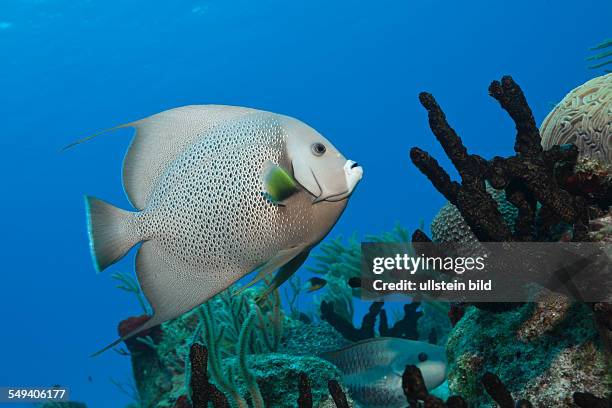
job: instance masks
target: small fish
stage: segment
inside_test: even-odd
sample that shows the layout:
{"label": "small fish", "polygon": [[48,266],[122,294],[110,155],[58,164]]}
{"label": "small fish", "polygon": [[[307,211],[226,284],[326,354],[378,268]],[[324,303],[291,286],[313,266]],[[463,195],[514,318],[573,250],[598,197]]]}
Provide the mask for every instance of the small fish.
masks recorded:
{"label": "small fish", "polygon": [[324,287],[327,283],[326,279],[315,277],[314,277],[310,279],[305,283],[304,288],[307,292],[313,292],[318,290]]}
{"label": "small fish", "polygon": [[444,382],[446,375],[446,361],[445,348],[422,342],[397,338],[389,338],[381,337],[358,342],[340,350],[322,354],[321,357],[329,361],[340,369],[343,375],[343,382],[348,388],[352,398],[360,404],[369,408],[400,408],[406,406],[406,400],[402,388],[402,375],[407,365],[416,365],[421,371],[427,388],[431,390]]}
{"label": "small fish", "polygon": [[[142,331],[177,317],[201,304],[254,270],[259,270],[253,282],[260,281],[279,269],[263,297],[288,279],[306,259],[311,249],[323,239],[338,220],[363,173],[362,168],[355,162],[347,159],[325,138],[314,129],[294,118],[247,108],[213,105],[194,105],[169,110],[110,130],[134,126],[136,132],[123,163],[123,186],[135,212],[123,210],[96,198],[86,196],[86,204],[91,252],[96,270],[101,271],[123,258],[130,249],[140,243],[136,259],[136,271],[140,285],[154,312],[150,320],[96,354],[108,349]],[[94,135],[71,145],[79,144],[98,135]]]}

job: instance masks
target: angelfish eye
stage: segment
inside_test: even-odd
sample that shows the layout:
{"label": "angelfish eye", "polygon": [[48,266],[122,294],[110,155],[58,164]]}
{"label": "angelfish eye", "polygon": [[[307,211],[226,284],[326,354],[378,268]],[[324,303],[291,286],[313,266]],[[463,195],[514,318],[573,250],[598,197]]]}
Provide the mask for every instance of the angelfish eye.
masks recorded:
{"label": "angelfish eye", "polygon": [[322,156],[326,151],[326,146],[320,143],[313,143],[311,147],[311,149],[314,155],[318,156]]}

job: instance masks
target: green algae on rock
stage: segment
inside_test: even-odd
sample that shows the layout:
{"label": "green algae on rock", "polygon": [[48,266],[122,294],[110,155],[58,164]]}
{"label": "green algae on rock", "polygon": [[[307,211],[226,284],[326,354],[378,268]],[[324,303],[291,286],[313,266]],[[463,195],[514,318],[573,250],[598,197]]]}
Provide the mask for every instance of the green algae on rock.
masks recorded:
{"label": "green algae on rock", "polygon": [[[273,353],[269,354],[250,355],[247,358],[247,362],[252,373],[256,379],[267,407],[292,408],[297,407],[299,377],[300,373],[304,373],[308,376],[312,390],[313,406],[317,407],[328,398],[327,382],[332,379],[340,380],[341,374],[334,365],[317,357],[311,356],[297,356],[285,354]],[[240,394],[251,404],[247,385],[242,377],[235,376],[236,386]],[[224,360],[225,369],[235,372],[239,371],[239,363],[237,358],[233,357]]]}
{"label": "green algae on rock", "polygon": [[[572,407],[572,394],[577,390],[585,390],[604,397],[611,384],[606,375],[606,358],[592,318],[592,313],[586,305],[574,304],[567,308],[562,317],[551,320],[536,315],[547,312],[547,308],[539,308],[533,304],[526,304],[520,308],[502,313],[491,313],[471,306],[450,334],[447,345],[447,355],[449,363],[448,381],[451,392],[461,395],[474,406],[491,406],[492,401],[485,392],[480,382],[482,375],[488,371],[495,373],[508,387],[515,399],[526,398],[536,406]],[[540,325],[549,324],[536,335],[531,331],[524,333],[528,321],[538,321]]]}

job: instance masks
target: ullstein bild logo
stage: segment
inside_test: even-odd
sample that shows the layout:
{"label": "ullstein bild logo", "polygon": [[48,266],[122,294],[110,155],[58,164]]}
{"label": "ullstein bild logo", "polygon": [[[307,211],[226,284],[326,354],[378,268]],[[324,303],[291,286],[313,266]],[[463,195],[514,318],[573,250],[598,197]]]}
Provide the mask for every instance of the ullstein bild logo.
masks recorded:
{"label": "ullstein bild logo", "polygon": [[446,301],[493,302],[519,302],[532,301],[543,289],[566,295],[573,299],[586,302],[612,302],[612,266],[611,261],[612,245],[599,243],[565,243],[479,243],[467,245],[462,244],[408,243],[385,244],[377,243],[362,243],[361,297],[368,300],[403,300],[407,296],[413,298],[417,296]]}

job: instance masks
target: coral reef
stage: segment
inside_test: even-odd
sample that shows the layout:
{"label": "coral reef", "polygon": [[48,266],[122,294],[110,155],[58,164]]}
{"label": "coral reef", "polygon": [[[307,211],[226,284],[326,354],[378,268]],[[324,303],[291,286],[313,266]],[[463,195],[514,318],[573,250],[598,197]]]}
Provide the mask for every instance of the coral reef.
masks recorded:
{"label": "coral reef", "polygon": [[612,400],[609,398],[606,399],[597,397],[590,393],[586,392],[577,392],[573,394],[573,402],[581,408],[609,408],[612,404]]}
{"label": "coral reef", "polygon": [[[573,195],[557,182],[556,173],[558,168],[574,168],[578,153],[575,145],[554,146],[548,151],[543,150],[539,133],[529,107],[521,90],[510,77],[504,77],[501,82],[494,81],[489,88],[490,93],[510,115],[516,124],[517,132],[515,147],[516,155],[507,158],[497,157],[488,161],[477,155],[469,154],[459,137],[446,121],[445,115],[431,95],[424,93],[420,95],[421,102],[428,111],[431,128],[460,174],[463,183],[454,182],[436,160],[418,148],[411,149],[411,160],[430,180],[434,186],[456,206],[479,241],[549,241],[558,234],[560,225],[572,233],[568,239],[576,241],[589,240],[589,223],[591,214],[601,214],[601,208],[607,209],[611,202],[590,202],[587,197]],[[494,188],[504,189],[509,202],[519,209],[514,230],[509,226],[499,211],[496,202],[486,190],[487,180]],[[537,268],[537,254],[532,253],[520,261]],[[416,231],[412,240],[421,241],[429,240],[422,231]],[[505,310],[500,304],[497,310]]]}
{"label": "coral reef", "polygon": [[426,387],[422,374],[418,367],[409,364],[405,369],[402,376],[402,388],[410,408],[417,408],[422,406],[429,408],[445,408],[443,407],[467,408],[467,403],[461,396],[450,396],[444,404],[442,399],[430,394]]}
{"label": "coral reef", "polygon": [[[266,407],[295,408],[299,395],[298,387],[300,374],[304,373],[309,377],[314,406],[317,407],[327,396],[327,381],[332,379],[339,380],[341,375],[337,368],[331,364],[317,357],[311,356],[295,356],[274,353],[270,354],[247,355],[247,359],[251,374],[256,378]],[[238,375],[235,380],[237,388],[241,395],[248,395],[249,385]],[[238,370],[240,363],[237,358],[230,358],[225,362],[229,370]]]}
{"label": "coral reef", "polygon": [[[297,307],[302,287],[298,277],[292,279],[287,294],[288,314],[283,313],[278,290],[258,303],[259,289],[238,290],[235,286],[185,315],[139,334],[117,351],[131,358],[141,408],[255,407],[346,408],[355,405],[342,386],[340,372],[334,365],[311,354],[342,348],[345,344],[379,335],[422,340],[447,345],[449,366],[448,383],[441,391],[427,391],[419,368],[407,365],[402,378],[402,387],[409,407],[457,407],[497,405],[501,407],[595,407],[608,405],[607,394],[612,384],[604,346],[607,336],[612,338],[612,306],[608,304],[581,305],[545,290],[533,304],[453,304],[449,307],[438,302],[415,302],[404,305],[403,312],[389,319],[381,301],[372,303],[359,328],[353,324],[354,300],[360,289],[348,282],[361,276],[361,247],[354,236],[345,244],[340,238],[320,245],[315,267],[309,269],[328,282],[317,294],[315,308],[321,310],[321,321],[307,315]],[[431,156],[418,148],[411,149],[411,159],[449,201],[432,223],[432,236],[435,242],[523,241],[588,240],[608,241],[612,235],[612,220],[607,206],[612,203],[612,176],[606,164],[591,157],[580,157],[576,146],[554,146],[544,151],[530,110],[520,89],[510,77],[491,84],[490,93],[516,122],[516,156],[486,160],[467,151],[431,94],[420,94],[420,100],[429,113],[430,126],[462,178],[455,183]],[[365,241],[403,243],[410,252],[411,242],[430,241],[420,228],[411,236],[399,226],[387,234],[366,237]],[[122,321],[118,331],[123,335],[149,318],[147,314]],[[127,275],[117,275],[123,289],[139,296],[139,291]]]}
{"label": "coral reef", "polygon": [[[327,398],[327,388],[333,391],[331,395],[336,397],[344,394],[337,381],[340,375],[337,369],[329,363],[315,357],[296,357],[280,354],[256,355],[249,356],[249,363],[252,367],[252,377],[256,378],[261,388],[261,401],[250,400],[248,406],[277,407],[295,407],[296,403],[301,407],[319,407]],[[190,372],[188,393],[190,397],[178,397],[175,408],[181,407],[206,408],[211,401],[214,408],[229,407],[229,402],[227,398],[214,384],[210,383],[207,371],[207,348],[198,344],[192,344],[190,351]],[[231,386],[243,395],[251,392],[252,385],[247,383],[251,380],[237,378],[237,382]],[[230,369],[238,369],[244,362],[238,357],[229,362]]]}
{"label": "coral reef", "polygon": [[[185,397],[178,398],[175,408],[203,408],[208,406],[208,401],[212,402],[214,408],[222,408],[229,407],[225,398],[208,380],[206,373],[206,348],[195,344],[191,348],[190,355],[191,365],[198,373],[199,381],[191,381],[189,393],[192,403]],[[468,404],[462,397],[457,395],[448,397],[445,401],[428,392],[421,371],[415,366],[409,365],[404,368],[401,386],[410,408],[422,407],[427,408],[467,408]],[[533,408],[533,404],[528,399],[521,399],[515,402],[510,392],[500,378],[491,372],[486,372],[479,381],[491,399],[501,408]],[[298,372],[296,378],[291,378],[297,382],[297,395],[286,396],[283,402],[266,401],[266,406],[295,406],[293,400],[297,403],[297,408],[313,408],[314,404],[313,394],[309,374],[305,372]],[[321,408],[350,408],[355,406],[339,382],[335,378],[327,381],[329,396],[316,407]],[[571,398],[578,407],[591,408],[607,408],[611,401],[607,399],[598,397],[588,392],[575,392]],[[289,389],[294,389],[294,384],[283,384]]]}
{"label": "coral reef", "polygon": [[[174,372],[183,372],[185,363],[175,354],[167,355],[159,352],[158,346],[165,344],[174,339],[167,335],[172,332],[162,329],[163,325],[154,327],[135,336],[125,342],[128,351],[120,351],[121,354],[131,357],[132,371],[137,392],[139,405],[146,407],[151,406],[157,401],[163,400],[164,396],[172,389],[171,379]],[[118,336],[124,336],[150,318],[147,314],[136,317],[131,317],[119,323],[118,328]]]}
{"label": "coral reef", "polygon": [[[242,394],[235,388],[234,373],[238,373],[245,382],[250,396],[255,407],[263,407],[263,400],[257,383],[247,364],[247,353],[254,353],[273,352],[277,350],[281,341],[284,316],[280,308],[280,297],[277,290],[273,291],[271,295],[258,304],[254,302],[255,294],[253,290],[239,291],[231,288],[219,295],[216,299],[201,306],[198,310],[201,322],[193,337],[198,337],[201,328],[206,343],[211,351],[209,355],[211,375],[215,383],[219,385],[222,391],[230,395],[232,399],[238,407],[246,407],[247,403]],[[237,354],[239,363],[236,370],[223,370],[223,357]],[[217,301],[217,313],[213,313],[211,304]]]}
{"label": "coral reef", "polygon": [[[547,232],[555,225],[563,222],[571,225],[577,240],[585,239],[588,229],[588,208],[584,201],[562,189],[555,181],[553,170],[558,163],[575,163],[578,152],[575,146],[569,146],[565,149],[555,146],[545,153],[540,144],[540,138],[533,116],[519,87],[510,77],[504,77],[501,82],[494,81],[489,88],[490,93],[510,115],[517,125],[515,149],[517,155],[506,158],[498,157],[488,161],[477,155],[469,154],[459,137],[447,122],[443,112],[433,97],[425,92],[420,95],[421,104],[428,110],[430,127],[461,176],[462,183],[454,182],[438,162],[427,153],[416,147],[411,149],[410,155],[413,162],[448,200],[457,207],[479,241],[486,242],[499,242],[515,240],[530,241]],[[509,202],[519,209],[513,232],[498,209],[497,203],[486,190],[486,180],[496,189],[504,189]],[[534,230],[536,210],[546,215],[546,223],[539,232]]]}
{"label": "coral reef", "polygon": [[328,282],[322,293],[315,297],[315,309],[319,309],[322,303],[332,304],[336,313],[340,315],[346,320],[352,320],[354,312],[353,297],[356,293],[347,283],[350,278],[360,276],[361,272],[361,251],[360,244],[356,237],[352,235],[345,246],[341,237],[327,241],[319,245],[316,252],[311,256],[316,262],[314,267],[306,267],[311,272],[323,276]]}
{"label": "coral reef", "polygon": [[314,349],[318,353],[339,349],[344,347],[350,343],[336,330],[331,325],[325,321],[321,321],[316,323],[306,323],[300,320],[290,319],[286,319],[284,326],[284,333],[278,352],[295,356],[312,354]]}
{"label": "coral reef", "polygon": [[456,302],[451,304],[448,314],[448,316],[451,326],[454,327],[463,317],[465,313],[465,309],[466,305],[462,303],[458,303]]}
{"label": "coral reef", "polygon": [[[452,181],[449,176],[429,154],[417,148],[411,150],[411,160],[456,208],[478,241],[552,241],[560,239],[587,241],[593,239],[592,218],[601,217],[611,203],[609,178],[598,175],[597,184],[601,194],[570,189],[567,175],[577,176],[576,184],[582,184],[593,168],[578,160],[579,149],[575,145],[552,146],[545,152],[533,117],[522,92],[510,77],[504,77],[501,82],[494,81],[488,91],[509,114],[516,124],[515,156],[486,160],[467,151],[459,137],[446,121],[445,115],[431,95],[424,93],[419,97],[429,114],[430,127],[461,176],[461,183]],[[478,304],[465,310],[465,316],[457,304],[451,309],[456,325],[447,342],[450,390],[459,393],[476,407],[492,403],[481,381],[485,372],[495,372],[508,387],[508,391],[531,402],[520,401],[519,406],[574,406],[573,392],[587,390],[602,399],[611,386],[606,351],[610,349],[612,313],[610,305],[601,303],[592,305],[569,304],[563,299],[543,296],[537,304]],[[504,190],[506,198],[517,210],[513,225],[503,216],[498,202],[488,190],[487,182],[495,189]],[[418,229],[413,235],[413,242],[426,242],[431,240]],[[505,398],[502,406],[513,406],[515,401]],[[609,128],[603,135],[606,143],[611,140]],[[460,238],[466,238],[465,225],[461,224]],[[605,221],[600,223],[599,231],[605,230]],[[504,397],[488,388],[498,399]],[[571,234],[559,234],[560,227],[566,231]],[[606,119],[611,115],[606,107]],[[608,150],[598,147],[599,152]]]}
{"label": "coral reef", "polygon": [[579,158],[573,169],[563,169],[566,171],[558,171],[557,176],[557,181],[568,191],[573,194],[585,197],[590,201],[595,203],[604,210],[606,209],[606,203],[612,202],[612,164],[606,164],[594,159],[586,158]]}
{"label": "coral reef", "polygon": [[[333,365],[311,354],[337,348],[347,343],[327,322],[308,324],[284,315],[280,306],[280,298],[277,290],[258,305],[255,301],[259,293],[258,287],[240,291],[233,286],[203,305],[178,318],[151,329],[126,342],[127,350],[120,353],[131,357],[140,408],[190,406],[186,385],[195,381],[211,395],[223,394],[230,406],[244,407],[253,406],[295,407],[298,396],[299,373],[308,373],[315,408],[328,398],[327,380],[340,378],[339,372]],[[120,333],[126,332],[149,317],[145,315],[128,319],[120,323]],[[203,359],[207,361],[206,371],[193,370],[194,357],[198,361],[197,367],[201,368]],[[199,344],[205,345],[205,353]],[[187,358],[191,349],[191,360]]]}
{"label": "coral reef", "polygon": [[587,390],[603,397],[611,385],[606,377],[606,357],[599,344],[598,334],[589,308],[584,305],[575,304],[568,308],[558,307],[550,311],[543,305],[527,304],[518,309],[502,313],[493,313],[469,306],[464,318],[460,320],[450,335],[447,345],[449,368],[448,378],[450,390],[461,395],[474,405],[491,403],[480,384],[480,377],[487,371],[495,372],[504,383],[508,384],[511,393],[528,399],[537,406],[572,406],[568,403],[574,391]]}
{"label": "coral reef", "polygon": [[609,119],[612,115],[612,73],[594,78],[571,91],[556,106],[543,121],[540,130],[544,149],[549,150],[555,146],[571,143],[577,146],[580,157],[593,159],[605,164],[612,164],[612,123]]}
{"label": "coral reef", "polygon": [[[586,197],[595,202],[601,207],[606,209],[605,203],[612,202],[612,126],[609,119],[612,114],[612,75],[606,75],[593,79],[570,92],[547,116],[540,127],[541,143],[544,149],[549,150],[554,146],[572,143],[577,146],[579,157],[574,166],[565,166],[565,171],[558,171],[555,177],[560,185],[571,194]],[[439,212],[431,224],[432,238],[433,242],[477,242],[476,238],[456,207],[448,202]],[[506,199],[504,191],[496,190],[487,182],[485,188],[497,203],[497,207],[509,228],[513,231],[518,209]]]}

